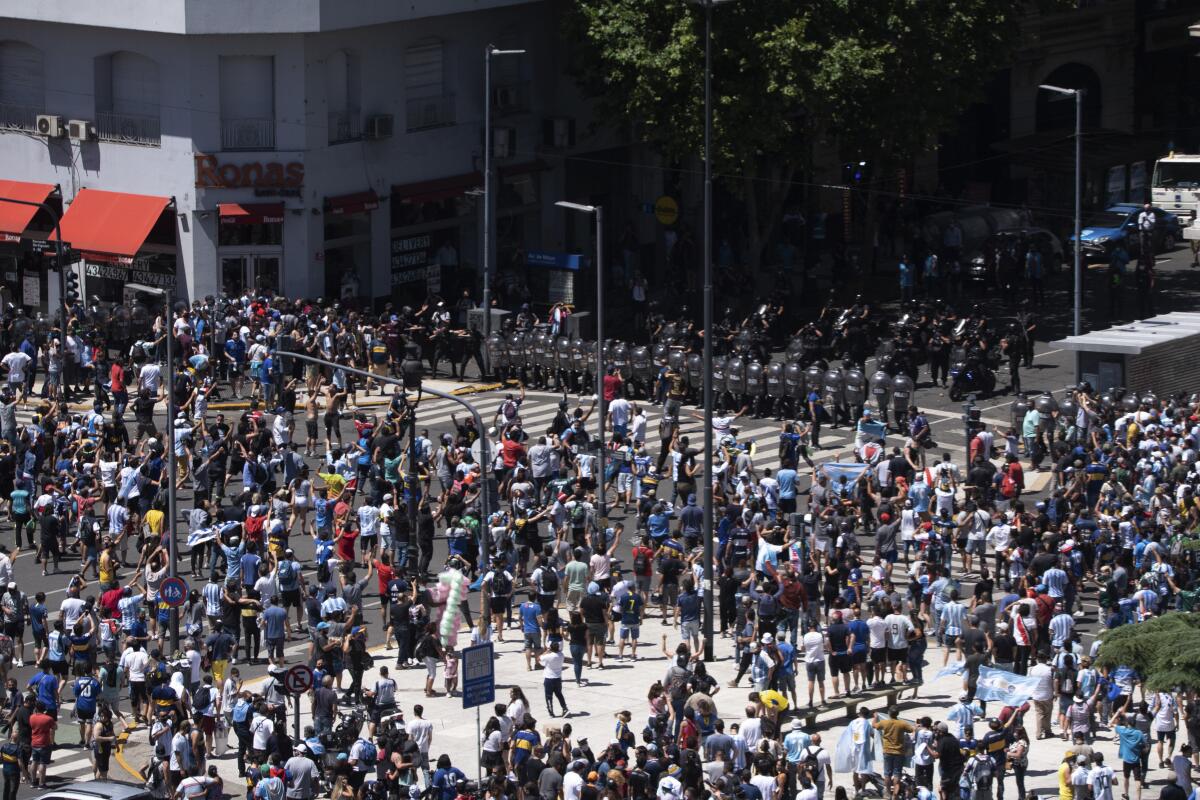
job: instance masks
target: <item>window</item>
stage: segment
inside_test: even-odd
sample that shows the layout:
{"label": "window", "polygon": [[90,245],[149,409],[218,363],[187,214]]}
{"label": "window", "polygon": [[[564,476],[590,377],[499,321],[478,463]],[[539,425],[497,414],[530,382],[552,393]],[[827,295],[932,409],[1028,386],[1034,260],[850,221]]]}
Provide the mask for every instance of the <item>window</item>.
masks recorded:
{"label": "window", "polygon": [[275,149],[274,88],[274,58],[269,56],[220,56],[220,97],[222,150],[271,150]]}
{"label": "window", "polygon": [[43,54],[39,49],[25,43],[13,41],[0,42],[0,129],[36,130],[36,116],[44,111],[45,100],[44,87]]}
{"label": "window", "polygon": [[439,40],[428,40],[409,47],[404,53],[407,131],[415,131],[452,125],[455,121],[454,95],[445,92],[444,67],[444,44]]}
{"label": "window", "polygon": [[355,55],[345,51],[337,51],[327,58],[325,71],[328,114],[328,140],[330,144],[358,139],[361,135],[360,114],[361,82],[361,72],[359,59]]}
{"label": "window", "polygon": [[137,53],[122,51],[99,57],[95,61],[95,90],[98,137],[105,141],[156,146],[160,145],[160,93],[159,70],[156,62]]}

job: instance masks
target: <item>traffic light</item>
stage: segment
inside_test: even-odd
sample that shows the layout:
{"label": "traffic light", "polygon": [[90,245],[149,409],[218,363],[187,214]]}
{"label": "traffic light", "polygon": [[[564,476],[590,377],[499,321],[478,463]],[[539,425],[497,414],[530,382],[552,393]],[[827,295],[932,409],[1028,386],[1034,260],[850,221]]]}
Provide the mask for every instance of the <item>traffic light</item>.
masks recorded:
{"label": "traffic light", "polygon": [[405,347],[405,354],[401,364],[402,379],[405,390],[420,390],[422,382],[423,366],[420,347],[416,342],[409,342]]}
{"label": "traffic light", "polygon": [[77,272],[73,267],[68,267],[63,265],[59,267],[64,270],[64,302],[71,304],[76,303],[81,297],[79,278]]}

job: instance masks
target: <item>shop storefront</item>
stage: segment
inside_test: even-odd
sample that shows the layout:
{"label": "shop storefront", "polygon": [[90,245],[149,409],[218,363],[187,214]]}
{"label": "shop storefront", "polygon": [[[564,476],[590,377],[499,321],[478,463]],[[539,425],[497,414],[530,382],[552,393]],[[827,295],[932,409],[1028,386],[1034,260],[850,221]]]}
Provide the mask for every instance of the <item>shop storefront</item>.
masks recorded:
{"label": "shop storefront", "polygon": [[223,292],[231,296],[240,296],[248,289],[279,292],[283,257],[283,234],[284,208],[282,203],[267,203],[251,204],[223,203],[218,205],[219,220],[218,239],[219,286]]}
{"label": "shop storefront", "polygon": [[177,260],[178,246],[173,199],[166,197],[132,194],[81,188],[61,220],[62,238],[78,256],[84,297],[105,302],[126,303],[129,288],[147,287],[174,291],[177,287]]}
{"label": "shop storefront", "polygon": [[49,312],[50,262],[43,257],[54,222],[53,216],[44,210],[24,203],[45,203],[61,217],[62,201],[60,190],[56,185],[16,181],[0,180],[0,282],[3,302],[25,307],[28,313]]}
{"label": "shop storefront", "polygon": [[324,207],[324,296],[330,297],[371,299],[388,295],[388,287],[373,287],[371,263],[371,212],[379,207],[379,198],[374,190],[327,198]]}
{"label": "shop storefront", "polygon": [[[478,171],[440,179],[392,187],[391,206],[391,277],[393,300],[406,304],[420,304],[431,293],[451,301],[467,288],[477,297],[480,277],[477,254],[481,252],[480,236],[483,176]],[[529,227],[538,228],[540,217],[539,174],[545,168],[541,161],[499,168],[496,202],[496,238],[499,266],[512,262],[524,269],[524,251]]]}

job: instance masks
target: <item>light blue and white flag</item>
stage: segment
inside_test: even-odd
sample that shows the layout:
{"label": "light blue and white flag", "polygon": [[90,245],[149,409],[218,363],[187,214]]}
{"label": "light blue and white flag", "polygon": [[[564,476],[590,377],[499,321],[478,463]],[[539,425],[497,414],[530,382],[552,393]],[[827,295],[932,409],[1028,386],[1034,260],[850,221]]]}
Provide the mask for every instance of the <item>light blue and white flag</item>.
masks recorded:
{"label": "light blue and white flag", "polygon": [[935,679],[939,679],[945,677],[955,675],[961,675],[965,670],[965,661],[960,660],[940,669],[935,675]]}
{"label": "light blue and white flag", "polygon": [[820,466],[835,487],[840,477],[845,476],[848,483],[853,484],[858,478],[869,467],[865,464],[857,463],[827,463]]}
{"label": "light blue and white flag", "polygon": [[1040,682],[1040,678],[1020,675],[1012,672],[981,666],[976,689],[976,699],[983,701],[996,701],[1008,706],[1018,706],[1029,700]]}
{"label": "light blue and white flag", "polygon": [[218,532],[216,528],[206,527],[189,531],[187,542],[188,548],[193,548],[201,544],[214,540],[218,537]]}

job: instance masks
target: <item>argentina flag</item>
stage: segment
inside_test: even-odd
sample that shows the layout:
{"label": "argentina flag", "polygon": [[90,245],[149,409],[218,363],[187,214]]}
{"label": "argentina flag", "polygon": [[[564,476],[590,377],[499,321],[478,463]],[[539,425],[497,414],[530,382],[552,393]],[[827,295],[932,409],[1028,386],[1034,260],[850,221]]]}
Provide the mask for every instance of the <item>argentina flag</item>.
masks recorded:
{"label": "argentina flag", "polygon": [[1008,706],[1018,706],[1029,700],[1036,689],[1040,679],[1036,677],[1023,676],[1012,672],[980,666],[975,698],[982,701],[996,701]]}

